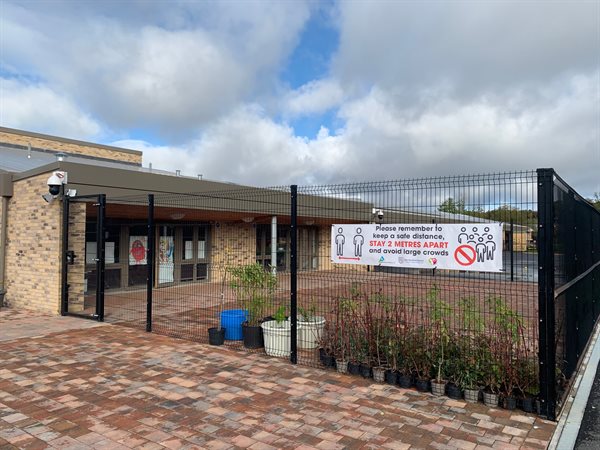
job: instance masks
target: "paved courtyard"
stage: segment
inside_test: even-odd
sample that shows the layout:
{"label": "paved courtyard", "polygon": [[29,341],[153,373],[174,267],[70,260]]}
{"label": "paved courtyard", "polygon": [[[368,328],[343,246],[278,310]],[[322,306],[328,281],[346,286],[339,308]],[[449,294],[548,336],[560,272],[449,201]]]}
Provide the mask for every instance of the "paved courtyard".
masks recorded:
{"label": "paved courtyard", "polygon": [[385,448],[395,449],[440,448],[483,449],[546,448],[555,424],[523,413],[494,409],[370,382],[330,371],[290,365],[287,361],[179,340],[115,325],[101,325],[81,319],[24,314],[4,309],[0,311],[0,448],[120,449],[237,448],[265,449],[280,448],[318,448],[322,449]]}

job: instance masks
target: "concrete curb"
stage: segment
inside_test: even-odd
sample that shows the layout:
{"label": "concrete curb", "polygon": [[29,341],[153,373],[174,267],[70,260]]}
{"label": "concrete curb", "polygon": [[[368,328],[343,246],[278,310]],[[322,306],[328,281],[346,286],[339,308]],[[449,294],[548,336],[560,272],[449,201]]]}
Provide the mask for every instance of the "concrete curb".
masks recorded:
{"label": "concrete curb", "polygon": [[600,361],[600,322],[596,324],[596,328],[579,371],[566,400],[566,404],[562,412],[556,429],[548,447],[549,450],[569,450],[574,448],[593,383],[598,365]]}

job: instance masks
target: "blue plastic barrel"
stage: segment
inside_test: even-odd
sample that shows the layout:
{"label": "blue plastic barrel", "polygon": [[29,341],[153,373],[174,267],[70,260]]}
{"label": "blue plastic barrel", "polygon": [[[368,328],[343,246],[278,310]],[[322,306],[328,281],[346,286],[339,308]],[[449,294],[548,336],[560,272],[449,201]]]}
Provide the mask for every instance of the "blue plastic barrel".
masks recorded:
{"label": "blue plastic barrel", "polygon": [[225,330],[225,340],[242,340],[242,323],[246,321],[246,311],[238,309],[236,310],[226,310],[221,312],[221,325]]}

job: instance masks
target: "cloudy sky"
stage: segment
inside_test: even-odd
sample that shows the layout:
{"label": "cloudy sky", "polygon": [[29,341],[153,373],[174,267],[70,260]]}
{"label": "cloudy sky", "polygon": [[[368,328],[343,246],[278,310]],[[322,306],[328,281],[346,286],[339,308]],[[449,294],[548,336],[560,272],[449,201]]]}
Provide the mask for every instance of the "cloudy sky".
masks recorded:
{"label": "cloudy sky", "polygon": [[4,126],[144,150],[144,164],[214,179],[261,185],[322,183],[490,172],[552,166],[574,186],[587,195],[600,190],[600,1],[354,1],[350,2],[280,1],[30,1],[1,0],[0,5],[0,123]]}

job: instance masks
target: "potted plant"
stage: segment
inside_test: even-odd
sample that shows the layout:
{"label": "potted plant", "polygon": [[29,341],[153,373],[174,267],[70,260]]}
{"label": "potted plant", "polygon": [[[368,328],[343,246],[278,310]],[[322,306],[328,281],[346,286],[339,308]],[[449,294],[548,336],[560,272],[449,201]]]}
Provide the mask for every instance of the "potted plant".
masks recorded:
{"label": "potted plant", "polygon": [[494,349],[496,357],[500,370],[500,383],[503,396],[503,400],[502,404],[505,409],[514,410],[516,407],[516,399],[514,395],[517,386],[519,373],[517,365],[517,356],[520,350],[520,345],[519,334],[522,327],[522,320],[520,315],[509,307],[503,299],[499,297],[495,297],[488,300],[490,304],[490,308],[493,314],[491,326],[495,340]]}
{"label": "potted plant", "polygon": [[316,311],[316,305],[314,301],[311,301],[310,306],[306,308],[299,306],[298,309],[299,313],[298,322],[298,347],[302,349],[314,349],[318,347],[326,320],[321,316],[317,316]]}
{"label": "potted plant", "polygon": [[[454,358],[455,379],[453,380],[463,392],[465,401],[472,403],[478,403],[483,382],[482,377],[482,362],[486,356],[486,342],[483,334],[484,326],[479,309],[474,298],[469,297],[461,299],[461,334],[457,337],[458,357]],[[448,390],[450,395],[450,387]]]}
{"label": "potted plant", "polygon": [[336,342],[334,355],[336,363],[336,370],[340,373],[348,373],[348,367],[349,337],[347,330],[347,323],[348,318],[346,302],[342,299],[338,299],[335,305],[334,312],[334,322],[333,326],[335,330],[335,336]]}
{"label": "potted plant", "polygon": [[530,413],[536,412],[538,408],[537,401],[537,397],[539,394],[539,380],[537,370],[537,362],[532,358],[523,358],[518,362],[519,378],[519,388],[522,397],[521,402],[521,407],[523,411]]}
{"label": "potted plant", "polygon": [[239,304],[246,313],[247,320],[242,326],[243,340],[245,348],[260,348],[264,346],[263,333],[260,323],[267,309],[271,304],[277,282],[276,276],[269,270],[265,270],[259,263],[255,263],[237,267],[230,268],[231,278],[230,286],[235,290]]}
{"label": "potted plant", "polygon": [[412,363],[415,378],[414,382],[418,391],[423,392],[429,392],[431,388],[431,374],[432,370],[431,355],[428,338],[429,332],[425,330],[425,326],[422,325],[413,330],[410,336],[410,344],[409,357]]}
{"label": "potted plant", "polygon": [[496,353],[494,348],[495,344],[494,340],[489,336],[485,336],[485,341],[483,338],[482,343],[483,346],[481,350],[482,359],[480,361],[482,365],[482,377],[485,387],[483,391],[484,404],[489,407],[498,407],[499,401],[499,392],[501,381],[500,365],[497,360]]}
{"label": "potted plant", "polygon": [[[229,268],[227,265],[227,261],[229,261],[229,250],[228,246],[225,250],[224,260],[226,264],[223,271],[223,275],[221,281],[221,291],[218,315],[218,326],[216,327],[208,328],[209,338],[209,345],[223,345],[226,335],[226,330],[223,326],[223,321],[225,297],[225,291],[227,275]],[[238,336],[233,336],[236,330],[230,330],[230,334],[229,338],[232,339]],[[243,317],[245,318],[245,314],[242,310]]]}
{"label": "potted plant", "polygon": [[290,356],[290,349],[291,327],[286,315],[285,306],[281,305],[273,316],[274,320],[265,321],[260,325],[263,331],[265,352],[270,356],[285,357]]}
{"label": "potted plant", "polygon": [[430,310],[431,318],[430,323],[433,363],[433,367],[435,371],[435,378],[431,380],[432,391],[433,395],[440,396],[445,394],[447,380],[445,379],[446,357],[447,347],[449,343],[449,333],[446,319],[450,312],[448,304],[439,298],[439,289],[434,285],[427,295],[430,305]]}

